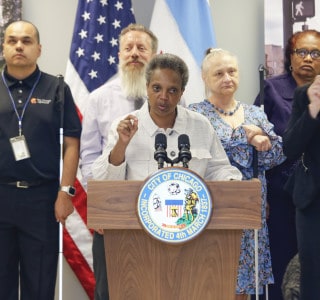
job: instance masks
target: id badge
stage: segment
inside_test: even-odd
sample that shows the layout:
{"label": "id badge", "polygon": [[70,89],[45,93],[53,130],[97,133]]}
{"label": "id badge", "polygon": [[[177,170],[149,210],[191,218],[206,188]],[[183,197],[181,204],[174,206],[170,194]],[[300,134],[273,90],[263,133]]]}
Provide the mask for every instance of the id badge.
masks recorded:
{"label": "id badge", "polygon": [[30,154],[28,148],[25,138],[22,134],[21,136],[17,136],[9,139],[12,147],[16,162],[27,158],[30,158]]}

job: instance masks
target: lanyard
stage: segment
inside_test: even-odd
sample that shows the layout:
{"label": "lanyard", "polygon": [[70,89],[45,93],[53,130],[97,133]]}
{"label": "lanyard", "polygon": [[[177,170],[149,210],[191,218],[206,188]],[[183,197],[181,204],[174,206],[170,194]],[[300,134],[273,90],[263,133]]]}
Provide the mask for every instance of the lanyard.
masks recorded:
{"label": "lanyard", "polygon": [[32,87],[26,102],[25,103],[20,117],[16,107],[13,97],[5,79],[4,75],[4,71],[2,71],[2,78],[4,83],[6,87],[10,98],[14,109],[18,119],[19,131],[19,136],[23,135],[22,134],[22,121],[27,105],[28,105],[34,91],[34,90],[38,83],[41,76],[41,70],[39,73],[37,77],[35,82]]}

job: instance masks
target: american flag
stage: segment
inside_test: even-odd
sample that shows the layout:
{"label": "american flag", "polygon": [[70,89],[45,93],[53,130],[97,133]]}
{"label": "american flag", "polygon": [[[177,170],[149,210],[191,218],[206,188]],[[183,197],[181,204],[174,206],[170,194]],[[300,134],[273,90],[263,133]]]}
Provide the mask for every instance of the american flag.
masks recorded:
{"label": "american flag", "polygon": [[[131,0],[79,0],[78,4],[73,35],[71,45],[70,54],[67,66],[65,78],[71,89],[80,114],[82,114],[88,101],[89,94],[104,83],[117,72],[119,44],[118,37],[122,29],[131,23],[135,22]],[[66,259],[88,295],[90,299],[94,298],[94,288],[95,282],[93,274],[91,246],[92,248],[92,233],[86,227],[87,218],[86,213],[87,200],[85,191],[81,183],[81,174],[79,171],[75,185],[77,189],[77,193],[73,200],[75,210],[73,214],[68,217],[68,221],[64,231],[63,242],[64,246],[63,251]]]}

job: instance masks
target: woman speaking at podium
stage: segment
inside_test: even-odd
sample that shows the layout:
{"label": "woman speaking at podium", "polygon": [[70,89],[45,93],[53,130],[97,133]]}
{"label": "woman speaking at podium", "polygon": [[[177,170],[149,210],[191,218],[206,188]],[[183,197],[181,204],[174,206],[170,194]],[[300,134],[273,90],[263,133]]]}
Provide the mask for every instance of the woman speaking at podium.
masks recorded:
{"label": "woman speaking at podium", "polygon": [[[158,170],[158,165],[154,158],[154,143],[156,135],[162,133],[167,137],[167,149],[168,157],[167,161],[172,162],[178,153],[178,137],[182,134],[188,135],[190,139],[192,158],[188,165],[190,169],[206,180],[241,180],[242,176],[240,171],[235,167],[231,165],[219,139],[209,121],[203,116],[178,105],[188,80],[188,69],[184,61],[177,56],[170,54],[158,54],[150,61],[146,71],[146,77],[148,101],[138,110],[113,122],[109,135],[108,142],[103,152],[92,165],[93,178],[100,180],[144,180],[150,175]],[[165,166],[170,166],[170,163],[166,162]],[[182,166],[182,161],[176,164]]]}

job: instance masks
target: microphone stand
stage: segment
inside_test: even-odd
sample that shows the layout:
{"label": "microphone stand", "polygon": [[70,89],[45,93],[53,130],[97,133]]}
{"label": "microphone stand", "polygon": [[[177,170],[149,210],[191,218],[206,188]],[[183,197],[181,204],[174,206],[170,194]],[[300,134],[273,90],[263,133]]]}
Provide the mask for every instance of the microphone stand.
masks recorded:
{"label": "microphone stand", "polygon": [[[178,155],[175,159],[171,160],[167,155],[166,148],[167,147],[166,143],[166,139],[161,140],[160,136],[161,135],[166,136],[163,134],[158,134],[159,136],[160,137],[156,136],[155,149],[156,147],[156,149],[154,153],[154,158],[158,163],[158,169],[162,169],[165,162],[169,164],[170,163],[172,168],[176,163],[182,162],[184,168],[189,168],[188,164],[192,157],[190,150],[189,137],[185,135],[180,135],[178,141],[179,154]],[[160,140],[157,140],[157,138],[160,138]]]}
{"label": "microphone stand", "polygon": [[188,165],[188,164],[192,157],[190,150],[190,146],[189,137],[185,134],[181,134],[178,138],[178,146],[179,150],[178,159],[181,163],[182,162],[184,168],[189,168]]}
{"label": "microphone stand", "polygon": [[169,162],[169,159],[168,159],[166,150],[167,146],[167,140],[165,134],[161,133],[158,133],[155,138],[155,147],[154,158],[158,163],[158,169],[162,169],[164,166],[164,162]]}

